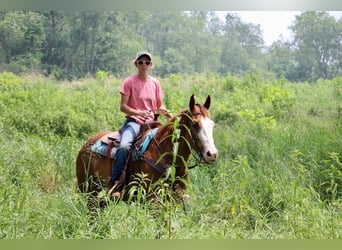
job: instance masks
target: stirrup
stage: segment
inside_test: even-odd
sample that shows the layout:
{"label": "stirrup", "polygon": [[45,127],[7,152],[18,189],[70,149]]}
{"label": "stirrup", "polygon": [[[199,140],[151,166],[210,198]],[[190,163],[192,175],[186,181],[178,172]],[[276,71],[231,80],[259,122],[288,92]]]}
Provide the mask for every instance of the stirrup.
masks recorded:
{"label": "stirrup", "polygon": [[120,198],[121,196],[121,192],[119,191],[118,190],[120,186],[120,184],[117,180],[112,187],[111,187],[107,193],[107,196],[110,198],[115,198],[113,197]]}

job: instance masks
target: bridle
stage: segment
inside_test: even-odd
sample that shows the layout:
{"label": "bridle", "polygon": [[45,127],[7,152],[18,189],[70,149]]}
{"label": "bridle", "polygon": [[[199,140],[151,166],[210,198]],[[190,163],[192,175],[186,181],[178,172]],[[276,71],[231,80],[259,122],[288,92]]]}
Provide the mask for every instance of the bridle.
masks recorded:
{"label": "bridle", "polygon": [[[181,125],[186,127],[186,129],[190,136],[190,141],[191,145],[189,145],[190,147],[190,153],[194,158],[196,162],[192,165],[191,166],[187,166],[187,169],[192,169],[198,166],[202,163],[205,163],[204,157],[201,152],[200,148],[194,139],[192,129],[195,129],[190,127],[189,127],[184,124]],[[143,155],[140,155],[141,159],[143,160],[149,165],[159,172],[163,174],[164,174],[171,165],[163,164],[162,163],[162,159],[161,161],[148,158]],[[186,111],[182,114],[186,116],[187,116],[189,120],[193,123],[189,126],[193,126],[194,124],[192,117],[195,116],[199,115],[203,116],[203,113],[200,105],[196,105],[200,108],[200,112],[197,112],[193,113],[190,111]],[[153,139],[155,142],[161,156],[164,153],[159,144],[153,136]]]}
{"label": "bridle", "polygon": [[[194,158],[196,161],[194,165],[188,166],[188,169],[192,169],[200,165],[202,162],[205,163],[204,157],[201,152],[201,150],[193,137],[193,135],[190,127],[190,134],[191,142],[193,147],[192,148],[196,150],[192,150],[191,149],[191,154]],[[198,115],[203,116],[202,110],[200,105],[196,105],[200,108],[200,112],[191,113],[191,116],[197,116]],[[192,119],[191,117],[189,118]],[[193,152],[195,151],[195,153]]]}

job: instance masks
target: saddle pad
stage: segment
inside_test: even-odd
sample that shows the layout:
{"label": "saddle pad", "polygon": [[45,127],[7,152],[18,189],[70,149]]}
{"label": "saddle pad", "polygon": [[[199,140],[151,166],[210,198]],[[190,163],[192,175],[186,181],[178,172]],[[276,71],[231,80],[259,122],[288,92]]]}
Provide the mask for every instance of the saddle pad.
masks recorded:
{"label": "saddle pad", "polygon": [[147,148],[153,137],[154,137],[158,130],[158,128],[154,128],[150,133],[146,135],[145,139],[141,145],[140,150],[142,154],[144,154]]}
{"label": "saddle pad", "polygon": [[138,144],[140,143],[140,146],[138,147],[133,147],[132,153],[132,159],[134,162],[139,161],[140,161],[142,156],[145,152],[152,139],[156,133],[158,129],[159,128],[154,128],[154,129],[150,131],[146,134],[144,138],[142,138],[142,142],[138,142],[136,143]]}

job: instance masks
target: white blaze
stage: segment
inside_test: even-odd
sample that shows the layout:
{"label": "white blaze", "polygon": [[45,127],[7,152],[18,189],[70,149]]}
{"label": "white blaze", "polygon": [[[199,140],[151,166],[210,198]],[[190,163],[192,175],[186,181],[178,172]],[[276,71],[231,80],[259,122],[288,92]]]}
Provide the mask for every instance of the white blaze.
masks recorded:
{"label": "white blaze", "polygon": [[202,154],[205,160],[210,162],[216,160],[218,153],[218,152],[215,146],[213,136],[213,130],[215,123],[210,119],[206,117],[202,117],[201,121],[202,125],[202,129],[200,130],[198,134],[199,138],[202,142],[203,148]]}

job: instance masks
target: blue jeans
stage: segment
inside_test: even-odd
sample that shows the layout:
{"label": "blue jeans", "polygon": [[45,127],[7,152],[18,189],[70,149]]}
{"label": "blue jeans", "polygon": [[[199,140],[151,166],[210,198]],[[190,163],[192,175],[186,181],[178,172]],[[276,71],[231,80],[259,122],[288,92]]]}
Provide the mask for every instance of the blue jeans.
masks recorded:
{"label": "blue jeans", "polygon": [[138,134],[140,130],[140,124],[136,123],[133,119],[127,118],[122,128],[122,132],[120,140],[120,145],[115,155],[115,161],[112,170],[111,186],[113,186],[115,182],[119,180],[125,165],[128,156],[129,150],[134,140]]}

